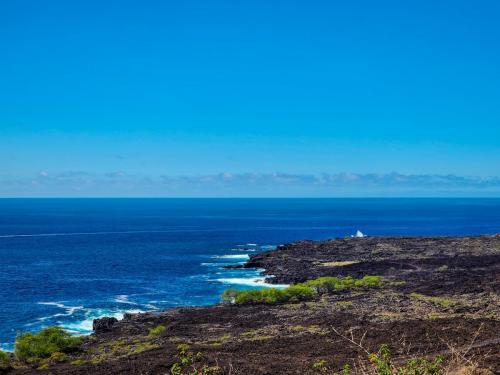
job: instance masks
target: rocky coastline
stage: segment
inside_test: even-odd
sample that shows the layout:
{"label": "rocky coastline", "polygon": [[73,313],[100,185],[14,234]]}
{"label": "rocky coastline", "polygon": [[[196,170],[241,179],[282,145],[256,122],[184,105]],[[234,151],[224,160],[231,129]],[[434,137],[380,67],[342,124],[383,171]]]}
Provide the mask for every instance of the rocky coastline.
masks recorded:
{"label": "rocky coastline", "polygon": [[[375,351],[384,343],[390,347],[398,362],[418,356],[430,358],[440,354],[446,359],[463,356],[463,371],[481,374],[500,373],[500,234],[471,237],[374,237],[337,239],[321,241],[300,241],[280,246],[274,250],[252,255],[242,268],[264,268],[270,284],[293,284],[327,276],[359,278],[368,275],[383,276],[384,285],[376,289],[354,289],[319,295],[310,301],[293,303],[236,305],[222,304],[205,307],[189,307],[169,309],[160,313],[128,314],[120,322],[110,317],[94,321],[94,334],[85,338],[78,348],[65,354],[64,360],[50,362],[43,368],[17,364],[7,372],[16,374],[169,374],[179,361],[181,348],[192,357],[189,361],[192,368],[205,368],[220,374],[319,374],[319,363],[333,372],[350,363],[352,367],[365,356],[364,350]],[[474,363],[476,368],[467,365],[467,361]]]}

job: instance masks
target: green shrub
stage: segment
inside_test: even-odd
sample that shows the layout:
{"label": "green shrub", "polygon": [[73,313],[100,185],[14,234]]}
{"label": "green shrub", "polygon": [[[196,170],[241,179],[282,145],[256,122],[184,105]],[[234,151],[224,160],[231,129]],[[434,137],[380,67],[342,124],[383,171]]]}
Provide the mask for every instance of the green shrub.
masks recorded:
{"label": "green shrub", "polygon": [[309,300],[314,297],[314,291],[310,288],[306,286],[298,284],[299,285],[293,285],[279,292],[285,297],[285,301],[290,302],[297,302]]}
{"label": "green shrub", "polygon": [[[368,359],[372,368],[364,368],[363,374],[390,375],[443,375],[446,373],[443,365],[443,358],[439,356],[432,360],[420,358],[412,359],[404,363],[395,364],[392,359],[391,353],[389,347],[383,344],[376,353],[369,354]],[[318,373],[332,375],[352,375],[351,368],[348,364],[344,365],[340,373],[327,366],[327,362],[323,359],[312,364],[312,368]]]}
{"label": "green shrub", "polygon": [[166,331],[166,327],[162,325],[159,325],[152,328],[149,330],[149,335],[152,336],[157,336],[162,334]]}
{"label": "green shrub", "polygon": [[442,366],[443,359],[440,355],[431,361],[421,358],[415,359],[411,359],[401,366],[396,366],[392,361],[390,349],[387,345],[382,345],[377,353],[373,353],[369,355],[369,360],[375,368],[378,375],[408,374],[409,375],[440,375],[445,373]]}
{"label": "green shrub", "polygon": [[320,277],[297,285],[303,285],[314,289],[319,293],[323,293],[332,292],[338,290],[343,290],[353,288],[381,287],[382,283],[382,276],[365,276],[360,279],[355,279],[349,276],[344,278],[330,277]]}
{"label": "green shrub", "polygon": [[190,374],[197,375],[198,372],[194,364],[197,360],[201,359],[202,355],[201,353],[194,353],[189,350],[190,346],[187,344],[177,344],[178,353],[177,358],[178,360],[171,366],[170,371],[171,375],[179,375]]}
{"label": "green shrub", "polygon": [[197,364],[197,362],[203,362],[203,356],[201,352],[195,353],[190,351],[190,346],[186,344],[180,344],[176,346],[178,350],[177,361],[171,366],[170,371],[170,375],[221,375],[225,373],[223,369],[217,365],[213,366],[209,366],[208,364]]}
{"label": "green shrub", "polygon": [[279,303],[308,301],[314,298],[315,294],[322,294],[352,288],[361,288],[378,287],[382,285],[382,277],[378,276],[365,276],[360,279],[355,279],[351,277],[340,278],[332,277],[322,277],[302,283],[292,285],[284,289],[269,288],[263,289],[241,290],[229,289],[224,292],[221,297],[224,302],[233,303],[238,305],[259,304],[275,304]]}
{"label": "green shrub", "polygon": [[313,369],[320,372],[326,372],[327,370],[327,361],[325,360],[318,360],[312,364],[312,369]]}
{"label": "green shrub", "polygon": [[226,302],[233,303],[238,305],[261,304],[274,304],[288,302],[297,302],[311,299],[314,295],[314,291],[310,288],[303,286],[294,285],[282,290],[271,288],[256,290],[243,290],[227,289],[222,295],[222,300]]}
{"label": "green shrub", "polygon": [[357,287],[378,287],[382,286],[382,284],[383,280],[381,276],[375,276],[367,275],[362,278],[358,280],[355,281],[354,286]]}
{"label": "green shrub", "polygon": [[0,372],[3,370],[7,370],[11,368],[10,354],[9,356],[9,354],[5,352],[0,350]]}
{"label": "green shrub", "polygon": [[54,355],[59,359],[62,357],[63,353],[74,349],[81,343],[81,338],[72,336],[60,327],[48,327],[36,334],[30,333],[21,333],[16,337],[15,346],[15,354],[18,359],[30,363],[37,363],[43,359],[50,358]]}

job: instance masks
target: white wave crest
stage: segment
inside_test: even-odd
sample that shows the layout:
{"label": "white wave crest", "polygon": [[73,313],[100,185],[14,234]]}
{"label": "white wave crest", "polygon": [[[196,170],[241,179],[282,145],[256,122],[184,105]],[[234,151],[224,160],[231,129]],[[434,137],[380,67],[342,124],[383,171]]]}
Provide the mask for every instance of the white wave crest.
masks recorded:
{"label": "white wave crest", "polygon": [[134,305],[138,305],[138,303],[131,301],[128,298],[130,297],[127,295],[119,295],[114,298],[114,301],[118,303]]}
{"label": "white wave crest", "polygon": [[222,278],[215,280],[225,284],[237,285],[252,286],[261,287],[278,288],[280,289],[288,287],[290,285],[282,284],[272,284],[266,283],[264,277],[254,277],[250,278]]}
{"label": "white wave crest", "polygon": [[217,259],[249,259],[249,255],[247,254],[230,254],[226,255],[217,255],[212,257],[212,258]]}
{"label": "white wave crest", "polygon": [[85,319],[72,323],[63,324],[62,327],[72,334],[79,335],[85,335],[93,333],[93,320],[98,319],[104,317],[113,317],[119,320],[123,319],[124,313],[142,313],[145,311],[138,309],[132,309],[124,311],[111,310],[101,309],[89,309],[85,315]]}
{"label": "white wave crest", "polygon": [[217,267],[221,267],[221,263],[201,263],[202,266]]}
{"label": "white wave crest", "polygon": [[54,306],[65,310],[67,312],[64,314],[56,314],[51,317],[58,316],[70,316],[74,314],[77,310],[81,310],[84,309],[84,306],[67,306],[60,302],[38,302],[37,304],[41,305]]}

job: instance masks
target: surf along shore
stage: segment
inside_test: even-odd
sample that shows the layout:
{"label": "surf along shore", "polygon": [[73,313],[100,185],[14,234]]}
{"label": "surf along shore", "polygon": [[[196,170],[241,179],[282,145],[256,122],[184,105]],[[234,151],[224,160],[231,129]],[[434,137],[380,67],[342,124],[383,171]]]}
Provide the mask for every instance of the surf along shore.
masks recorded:
{"label": "surf along shore", "polygon": [[[275,284],[302,284],[304,295],[284,291],[263,300],[259,296],[234,303],[234,295],[226,302],[214,306],[175,308],[158,313],[128,314],[121,321],[105,318],[94,321],[95,332],[70,348],[63,348],[59,354],[29,363],[12,358],[3,371],[12,374],[257,374],[333,374],[348,365],[351,373],[360,373],[363,367],[372,372],[389,348],[392,366],[404,366],[411,358],[423,359],[449,373],[482,374],[500,373],[500,234],[473,237],[380,237],[350,238],[320,241],[300,241],[280,246],[274,250],[251,255],[247,263],[233,267],[264,268],[264,275],[275,275],[266,281]],[[366,285],[358,281],[367,276],[379,276],[374,283]]]}

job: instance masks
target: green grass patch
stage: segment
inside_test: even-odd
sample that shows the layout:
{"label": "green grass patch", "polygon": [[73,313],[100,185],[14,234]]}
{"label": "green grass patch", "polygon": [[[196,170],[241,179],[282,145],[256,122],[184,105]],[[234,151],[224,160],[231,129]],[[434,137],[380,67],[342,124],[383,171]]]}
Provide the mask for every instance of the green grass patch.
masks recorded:
{"label": "green grass patch", "polygon": [[431,296],[427,296],[416,292],[408,294],[410,298],[418,300],[432,303],[438,305],[442,307],[448,307],[456,303],[452,299],[440,297]]}
{"label": "green grass patch", "polygon": [[0,350],[0,372],[3,370],[7,370],[11,368],[10,354],[9,356],[9,354],[5,352]]}
{"label": "green grass patch", "polygon": [[278,326],[266,326],[259,328],[253,329],[244,332],[239,335],[242,340],[253,341],[261,341],[273,339],[278,333]]}
{"label": "green grass patch", "polygon": [[74,360],[69,364],[76,366],[80,366],[86,363],[85,359],[79,358]]}
{"label": "green grass patch", "polygon": [[149,330],[149,336],[158,336],[166,332],[166,327],[162,325],[159,325],[152,328]]}
{"label": "green grass patch", "polygon": [[150,350],[157,349],[161,346],[153,342],[153,340],[146,338],[146,342],[138,339],[120,339],[109,341],[97,347],[92,348],[89,351],[92,355],[90,362],[94,364],[105,362],[109,360],[138,354]]}
{"label": "green grass patch", "polygon": [[209,338],[204,341],[196,342],[196,344],[201,344],[216,347],[220,346],[228,342],[232,339],[232,336],[228,333],[220,336],[216,336],[212,337]]}
{"label": "green grass patch", "polygon": [[312,334],[321,334],[325,332],[322,328],[317,325],[301,326],[303,325],[297,325],[295,326],[290,326],[288,327],[290,331],[295,332],[306,332]]}
{"label": "green grass patch", "polygon": [[56,362],[60,362],[63,358],[65,352],[69,352],[75,349],[81,342],[81,338],[72,336],[60,327],[48,327],[35,334],[31,333],[21,333],[16,337],[15,346],[15,354],[18,360],[28,363],[38,364],[45,359],[50,359]]}
{"label": "green grass patch", "polygon": [[350,277],[341,278],[333,277],[322,277],[302,283],[292,285],[284,289],[269,288],[263,289],[241,290],[229,289],[224,292],[221,297],[224,302],[232,303],[237,305],[264,304],[293,303],[312,300],[317,294],[322,294],[349,289],[368,288],[379,287],[383,285],[382,277],[378,276],[364,276],[363,278],[357,279]]}

